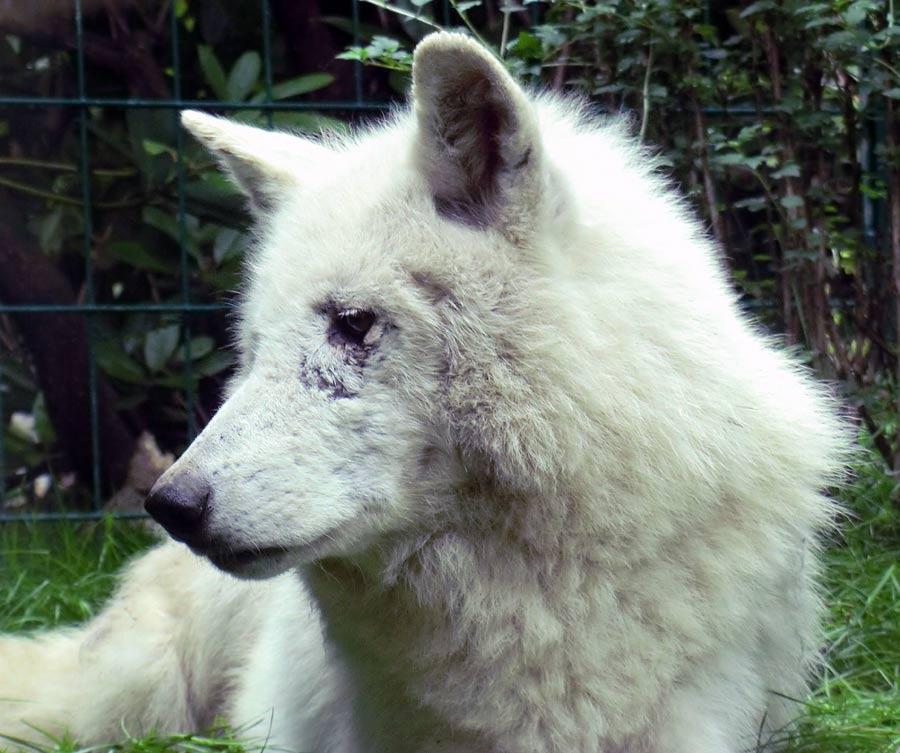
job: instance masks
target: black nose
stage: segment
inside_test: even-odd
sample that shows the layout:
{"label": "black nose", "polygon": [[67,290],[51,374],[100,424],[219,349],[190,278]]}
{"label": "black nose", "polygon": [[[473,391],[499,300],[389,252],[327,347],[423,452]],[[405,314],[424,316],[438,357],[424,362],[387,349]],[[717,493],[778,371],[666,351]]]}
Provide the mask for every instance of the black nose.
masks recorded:
{"label": "black nose", "polygon": [[201,548],[206,538],[206,533],[204,524],[211,494],[211,486],[201,477],[187,474],[177,475],[161,484],[155,485],[145,501],[145,510],[168,531],[173,538],[196,548]]}

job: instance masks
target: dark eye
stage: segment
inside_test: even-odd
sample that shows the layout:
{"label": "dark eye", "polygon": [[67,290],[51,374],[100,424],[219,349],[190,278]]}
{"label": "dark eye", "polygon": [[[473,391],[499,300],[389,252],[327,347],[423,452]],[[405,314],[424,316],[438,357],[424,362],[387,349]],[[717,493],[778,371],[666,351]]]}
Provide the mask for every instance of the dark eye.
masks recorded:
{"label": "dark eye", "polygon": [[344,309],[335,314],[332,325],[332,335],[339,342],[346,344],[361,346],[365,344],[365,338],[371,329],[376,320],[376,316],[373,312],[361,309]]}

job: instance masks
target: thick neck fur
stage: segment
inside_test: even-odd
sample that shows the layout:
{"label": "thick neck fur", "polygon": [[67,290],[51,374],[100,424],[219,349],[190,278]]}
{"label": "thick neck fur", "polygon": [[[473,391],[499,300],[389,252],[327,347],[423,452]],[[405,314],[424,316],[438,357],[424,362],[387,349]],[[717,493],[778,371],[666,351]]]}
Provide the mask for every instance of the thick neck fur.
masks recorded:
{"label": "thick neck fur", "polygon": [[[461,517],[418,537],[411,535],[356,560],[325,560],[309,568],[304,575],[322,610],[329,639],[346,664],[356,686],[358,731],[367,751],[400,753],[473,750],[495,753],[559,753],[575,751],[665,750],[665,742],[648,743],[647,731],[656,727],[669,699],[663,694],[706,665],[727,645],[754,645],[760,633],[758,594],[784,588],[782,571],[799,574],[795,540],[780,534],[736,499],[722,496],[703,523],[687,515],[684,524],[644,539],[632,530],[605,528],[583,514],[590,500],[559,484],[555,497],[504,495],[488,484],[457,492]],[[802,675],[788,681],[785,692],[802,692]],[[735,525],[752,532],[740,539],[732,536]],[[788,607],[815,613],[807,603]],[[594,507],[604,491],[595,490]]]}
{"label": "thick neck fur", "polygon": [[[470,511],[438,532],[409,538],[358,560],[325,560],[309,568],[304,575],[324,613],[329,638],[347,664],[356,684],[364,740],[380,741],[386,751],[455,750],[448,740],[486,751],[542,752],[595,749],[599,743],[597,722],[586,718],[597,713],[579,682],[585,668],[574,666],[570,658],[585,654],[585,622],[594,611],[592,592],[602,566],[592,558],[584,540],[589,532],[570,530],[568,542],[562,531],[564,521],[540,525],[545,537],[540,542],[527,534],[536,522],[527,519],[541,510],[565,510],[569,505],[502,495],[485,489],[462,491],[457,510]],[[571,713],[548,721],[540,712],[551,703],[559,708],[559,697],[566,697]]]}

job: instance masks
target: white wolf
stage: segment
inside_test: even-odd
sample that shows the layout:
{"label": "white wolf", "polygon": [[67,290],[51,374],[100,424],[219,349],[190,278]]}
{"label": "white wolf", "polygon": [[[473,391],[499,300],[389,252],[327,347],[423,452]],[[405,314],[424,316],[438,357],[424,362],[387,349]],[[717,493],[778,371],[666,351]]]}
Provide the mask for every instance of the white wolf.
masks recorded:
{"label": "white wolf", "polygon": [[839,478],[849,442],[829,398],[739,314],[714,247],[653,171],[654,163],[615,126],[594,123],[574,103],[526,95],[495,59],[464,36],[438,33],[420,44],[415,55],[413,108],[360,136],[315,142],[186,112],[185,127],[214,152],[248,195],[260,222],[239,329],[240,368],[221,411],[153,490],[146,507],[183,544],[165,544],[132,565],[117,596],[97,619],[81,629],[0,641],[0,732],[35,739],[35,727],[96,744],[130,734],[203,728],[220,715],[252,737],[295,751],[405,753],[732,753],[751,748],[792,716],[788,698],[802,698],[817,646],[816,542],[835,512],[821,490]]}

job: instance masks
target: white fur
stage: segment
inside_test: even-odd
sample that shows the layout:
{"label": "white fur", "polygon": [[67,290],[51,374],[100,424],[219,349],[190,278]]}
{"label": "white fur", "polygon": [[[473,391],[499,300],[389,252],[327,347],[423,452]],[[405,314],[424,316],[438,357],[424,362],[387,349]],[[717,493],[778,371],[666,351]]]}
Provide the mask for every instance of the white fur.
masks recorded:
{"label": "white fur", "polygon": [[[96,621],[72,632],[0,640],[0,700],[0,725],[0,732],[35,738],[30,724],[98,744],[129,733],[190,731],[222,715],[248,737],[299,751],[559,753],[738,753],[789,721],[796,708],[783,698],[802,698],[817,648],[816,543],[834,513],[822,490],[839,478],[849,445],[828,396],[740,315],[711,242],[653,170],[653,161],[613,124],[595,123],[570,102],[526,96],[490,56],[459,35],[435,35],[419,45],[415,65],[415,109],[353,139],[315,144],[186,113],[185,124],[219,155],[262,214],[239,326],[242,366],[223,408],[160,483],[175,483],[186,474],[209,479],[213,492],[208,525],[221,551],[262,550],[257,560],[229,568],[254,582],[223,575],[179,545],[167,544],[132,565],[117,596]],[[371,310],[378,316],[359,359],[328,338],[336,311]]]}

